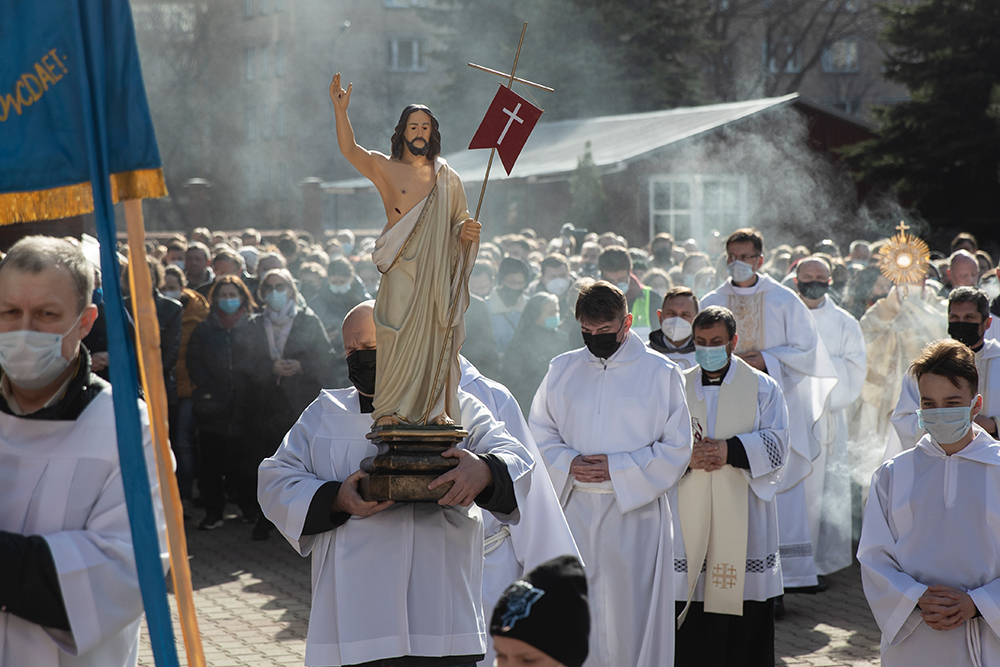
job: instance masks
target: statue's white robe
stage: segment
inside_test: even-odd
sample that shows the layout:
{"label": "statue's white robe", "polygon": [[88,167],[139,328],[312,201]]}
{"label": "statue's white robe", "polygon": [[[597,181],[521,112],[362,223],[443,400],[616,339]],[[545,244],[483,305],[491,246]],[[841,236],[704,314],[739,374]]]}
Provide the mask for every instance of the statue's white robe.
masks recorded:
{"label": "statue's white robe", "polygon": [[[443,507],[433,503],[399,503],[368,518],[351,517],[344,525],[317,535],[301,535],[314,493],[327,481],[343,481],[358,469],[363,458],[376,454],[376,448],[365,437],[372,427],[372,415],[362,414],[356,389],[325,390],[303,413],[272,457],[264,460],[259,468],[258,495],[263,511],[301,556],[312,555],[312,600],[305,658],[305,665],[343,665],[407,655],[422,656],[479,655],[485,651],[486,630],[481,600],[483,560],[483,521],[477,505]],[[483,403],[459,389],[462,425],[471,435],[460,446],[475,452],[498,454],[507,464],[520,503],[527,489],[527,474],[533,464],[530,454],[493,419]],[[517,513],[501,518],[508,523],[517,523]]]}
{"label": "statue's white robe", "polygon": [[[976,427],[976,438],[961,451],[948,457],[926,434],[911,448],[882,465],[873,475],[858,550],[864,591],[882,633],[881,656],[882,667],[1000,665],[1000,511],[1000,445]],[[929,585],[943,584],[968,592],[982,615],[950,631],[933,630],[923,622],[917,602]]]}
{"label": "statue's white robe", "polygon": [[[632,331],[621,347],[607,360],[598,359],[585,347],[555,357],[532,402],[529,424],[586,565],[591,613],[590,653],[586,667],[651,666],[672,665],[674,629],[672,514],[667,494],[684,473],[690,461],[692,434],[681,374],[675,364],[646,346]],[[569,473],[575,456],[607,454],[611,480],[603,483],[578,483]]]}
{"label": "statue's white robe", "polygon": [[[551,559],[563,555],[573,555],[582,560],[544,465],[534,465],[530,474],[530,486],[519,508],[520,521],[513,525],[502,522],[491,513],[483,513],[486,548],[483,573],[483,610],[488,624],[494,608],[504,590],[526,572]],[[476,397],[488,408],[495,419],[503,423],[507,431],[525,447],[536,461],[542,459],[515,397],[503,385],[485,377],[465,357],[460,357],[462,373],[460,388]],[[493,667],[495,656],[491,635],[487,635],[487,652],[480,664],[489,667]]]}
{"label": "statue's white robe", "polygon": [[[900,452],[913,447],[925,431],[919,427],[916,411],[920,406],[919,390],[916,380],[908,371],[903,377],[902,388],[895,408],[892,413],[891,419],[893,431],[888,440],[883,460],[888,460]],[[979,392],[983,397],[982,416],[1000,419],[1000,341],[988,338],[981,349],[975,355],[977,368],[980,376]]]}
{"label": "statue's white robe", "polygon": [[[813,318],[796,293],[766,275],[758,274],[758,283],[748,288],[735,287],[730,279],[700,300],[701,309],[714,305],[731,308],[737,320],[738,351],[757,350],[763,355],[768,374],[777,382],[785,397],[789,416],[789,452],[777,498],[782,567],[785,587],[808,587],[817,583],[803,481],[812,472],[812,463],[820,453],[812,433],[820,424],[828,396],[837,382],[836,370],[830,359]],[[735,300],[759,294],[763,299],[762,309],[741,314],[734,306]]]}
{"label": "statue's white robe", "polygon": [[[784,398],[775,381],[760,372],[756,396],[746,397],[756,401],[757,408],[752,432],[737,434],[743,444],[751,468],[743,471],[748,483],[748,509],[746,570],[743,600],[763,601],[782,594],[782,580],[779,553],[777,505],[775,499],[788,449],[788,417]],[[674,568],[674,594],[677,601],[687,601],[689,563],[686,556],[679,512],[675,512],[673,522]],[[688,380],[697,382],[695,389],[706,404],[706,437],[714,438],[720,388],[716,386],[702,386],[700,370]],[[704,601],[705,574],[702,572],[694,592],[693,601]],[[678,493],[676,485],[668,494],[671,506],[676,509]],[[730,382],[736,366],[732,364],[723,381]]]}
{"label": "statue's white robe", "polygon": [[[71,630],[67,632],[46,628],[5,612],[0,612],[0,666],[15,667],[38,665],[69,667],[101,667],[137,664],[139,635],[143,608],[120,469],[111,389],[106,389],[93,399],[76,420],[31,420],[0,412],[0,530],[44,537],[52,553]],[[139,404],[145,458],[148,469],[164,573],[169,566],[163,514],[146,404]]]}
{"label": "statue's white robe", "polygon": [[851,477],[848,446],[848,425],[847,410],[860,395],[866,372],[866,349],[863,335],[858,320],[826,298],[818,308],[809,310],[817,324],[818,330],[837,373],[838,382],[829,395],[819,427],[810,432],[821,454],[813,462],[813,472],[805,481],[810,531],[818,575],[828,575],[852,564],[852,516],[850,486]]}

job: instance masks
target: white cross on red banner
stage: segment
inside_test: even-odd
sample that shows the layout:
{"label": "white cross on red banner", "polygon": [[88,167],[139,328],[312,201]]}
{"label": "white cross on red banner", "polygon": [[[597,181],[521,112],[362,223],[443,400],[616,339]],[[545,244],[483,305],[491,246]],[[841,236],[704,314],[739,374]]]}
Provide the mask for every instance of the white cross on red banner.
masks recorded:
{"label": "white cross on red banner", "polygon": [[537,108],[505,86],[500,87],[470,144],[468,149],[489,148],[496,148],[506,171],[509,175],[527,139],[542,113],[541,109]]}

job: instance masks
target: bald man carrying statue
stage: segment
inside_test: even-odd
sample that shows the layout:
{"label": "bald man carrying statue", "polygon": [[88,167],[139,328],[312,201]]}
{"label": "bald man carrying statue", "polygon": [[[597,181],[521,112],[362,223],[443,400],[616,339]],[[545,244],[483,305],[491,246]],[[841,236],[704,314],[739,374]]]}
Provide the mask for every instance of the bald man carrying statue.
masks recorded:
{"label": "bald man carrying statue", "polygon": [[383,275],[376,300],[375,317],[377,342],[376,381],[373,417],[377,426],[432,424],[453,424],[459,415],[457,392],[461,375],[457,356],[465,335],[464,314],[469,302],[468,280],[478,249],[481,224],[470,218],[462,181],[441,157],[439,124],[426,106],[413,104],[404,109],[391,140],[391,156],[358,146],[347,112],[352,86],[342,89],[340,73],[335,75],[329,91],[335,111],[339,147],[348,161],[377,187],[388,219],[371,257]]}

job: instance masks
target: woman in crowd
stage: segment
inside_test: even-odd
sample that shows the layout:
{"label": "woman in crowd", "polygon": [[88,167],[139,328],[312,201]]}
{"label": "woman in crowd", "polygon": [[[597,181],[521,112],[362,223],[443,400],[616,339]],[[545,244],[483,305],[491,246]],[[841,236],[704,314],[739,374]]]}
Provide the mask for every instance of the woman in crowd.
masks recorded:
{"label": "woman in crowd", "polygon": [[[255,411],[255,419],[258,423],[259,445],[250,462],[254,471],[264,458],[273,454],[287,432],[295,423],[302,412],[330,382],[333,363],[333,352],[322,321],[309,307],[297,304],[298,292],[288,269],[273,269],[261,278],[258,297],[266,306],[262,314],[251,324],[252,338],[251,364],[255,381],[259,388],[259,409]],[[272,525],[261,514],[253,533],[253,539],[266,540]]]}
{"label": "woman in crowd", "polygon": [[210,308],[208,300],[197,292],[188,288],[185,274],[178,266],[170,265],[164,268],[164,285],[162,293],[166,298],[179,302],[182,306],[180,347],[175,368],[177,403],[169,406],[169,422],[170,440],[177,462],[177,478],[181,500],[191,500],[193,483],[196,467],[196,426],[194,421],[192,396],[193,386],[187,367],[187,348],[194,329],[209,316]]}
{"label": "woman in crowd", "polygon": [[208,318],[195,327],[187,346],[187,371],[194,385],[192,407],[198,432],[199,468],[199,486],[207,513],[198,529],[210,530],[224,526],[225,492],[224,479],[228,482],[227,486],[234,491],[245,522],[256,522],[259,512],[256,497],[256,464],[248,465],[248,452],[253,449],[247,439],[255,433],[246,427],[248,419],[255,410],[250,379],[251,315],[255,305],[251,295],[242,281],[236,276],[222,276],[209,293],[211,308]]}
{"label": "woman in crowd", "polygon": [[548,370],[549,362],[556,356],[570,349],[566,336],[559,328],[560,316],[558,296],[542,292],[532,297],[525,306],[516,331],[501,362],[500,379],[512,392],[526,417],[535,393]]}

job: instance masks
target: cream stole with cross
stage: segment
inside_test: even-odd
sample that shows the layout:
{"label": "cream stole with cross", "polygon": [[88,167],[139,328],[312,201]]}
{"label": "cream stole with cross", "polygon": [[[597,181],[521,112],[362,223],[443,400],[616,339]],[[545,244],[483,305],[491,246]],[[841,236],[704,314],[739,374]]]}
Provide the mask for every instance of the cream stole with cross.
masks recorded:
{"label": "cream stole with cross", "polygon": [[[706,612],[742,616],[745,580],[748,524],[748,484],[743,470],[727,465],[715,471],[692,470],[681,479],[678,488],[678,508],[687,560],[688,593],[686,606],[678,618],[678,628],[684,622],[702,569],[700,564],[705,563],[704,608]],[[732,356],[732,380],[720,384],[713,439],[721,440],[753,431],[757,408],[758,379],[754,370],[739,358]],[[701,384],[700,366],[685,371],[687,401],[692,421],[692,429],[695,441],[707,435],[707,402],[698,398],[697,387]]]}

